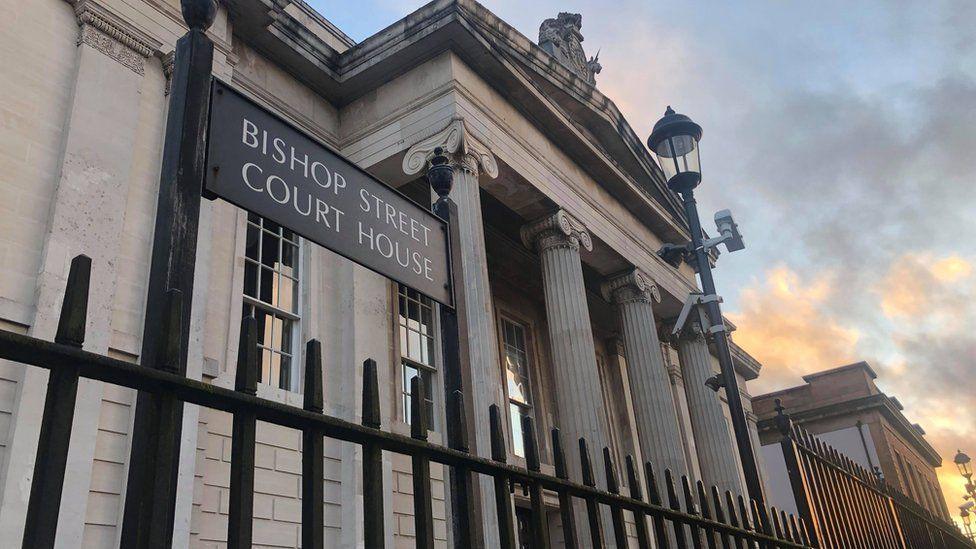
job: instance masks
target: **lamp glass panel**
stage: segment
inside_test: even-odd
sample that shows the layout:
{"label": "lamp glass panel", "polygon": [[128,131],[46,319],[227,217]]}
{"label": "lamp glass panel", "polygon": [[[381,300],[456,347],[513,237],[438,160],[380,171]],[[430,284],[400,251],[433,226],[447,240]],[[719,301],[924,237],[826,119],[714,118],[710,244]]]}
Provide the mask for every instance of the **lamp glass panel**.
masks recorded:
{"label": "lamp glass panel", "polygon": [[689,135],[675,135],[663,140],[658,146],[655,152],[659,159],[659,163],[668,181],[678,173],[691,172],[700,173],[699,148],[695,139]]}

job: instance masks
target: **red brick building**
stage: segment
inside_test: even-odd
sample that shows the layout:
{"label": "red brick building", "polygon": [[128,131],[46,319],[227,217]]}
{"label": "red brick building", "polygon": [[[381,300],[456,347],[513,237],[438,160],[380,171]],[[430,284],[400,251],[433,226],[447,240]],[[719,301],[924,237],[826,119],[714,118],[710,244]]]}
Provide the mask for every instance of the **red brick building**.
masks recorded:
{"label": "red brick building", "polygon": [[864,361],[804,376],[802,385],[758,396],[753,399],[754,410],[759,419],[759,433],[770,472],[768,482],[774,505],[777,494],[789,489],[784,476],[785,487],[781,486],[777,469],[780,435],[771,421],[776,414],[775,401],[779,400],[795,422],[870,470],[879,467],[887,482],[937,516],[949,519],[948,509],[934,469],[942,465],[942,458],[925,439],[925,431],[917,424],[913,424],[905,417],[901,403],[881,391],[874,382],[878,374]]}

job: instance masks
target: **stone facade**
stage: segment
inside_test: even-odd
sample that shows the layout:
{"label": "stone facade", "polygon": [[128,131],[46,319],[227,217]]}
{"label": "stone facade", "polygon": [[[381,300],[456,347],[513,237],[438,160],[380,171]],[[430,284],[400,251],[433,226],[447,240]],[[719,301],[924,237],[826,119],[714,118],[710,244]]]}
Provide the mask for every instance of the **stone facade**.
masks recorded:
{"label": "stone facade", "polygon": [[[662,243],[689,239],[680,206],[647,151],[614,105],[593,85],[599,62],[583,57],[579,17],[559,14],[540,47],[472,0],[437,0],[358,45],[300,0],[266,3],[255,0],[228,0],[208,33],[216,45],[213,74],[421,203],[431,200],[422,176],[434,147],[445,147],[455,168],[454,201],[458,203],[466,305],[464,356],[472,450],[488,456],[487,406],[532,414],[541,433],[558,426],[568,441],[586,435],[596,453],[606,444],[618,459],[629,454],[698,478],[730,464],[702,463],[698,447],[732,444],[729,432],[706,441],[728,413],[723,394],[691,392],[676,342],[663,337],[688,293],[696,290],[695,274],[686,264],[675,270],[654,254]],[[6,24],[0,49],[18,62],[0,64],[0,259],[0,328],[52,339],[70,258],[83,252],[94,260],[86,349],[138,363],[174,42],[185,32],[176,0],[0,0]],[[303,240],[289,270],[299,281],[290,334],[295,343],[317,337],[323,346],[325,414],[359,421],[362,360],[373,357],[378,363],[383,429],[409,434],[404,408],[406,365],[414,360],[398,335],[403,301],[395,283]],[[116,386],[84,380],[80,386],[58,531],[58,547],[116,547],[119,542],[135,393]],[[224,387],[233,387],[238,341],[253,243],[247,213],[219,199],[202,205],[191,317],[188,375]],[[217,547],[226,545],[231,418],[223,412],[185,407],[174,547]],[[47,373],[17,364],[0,362],[0,537],[19,540],[23,529]],[[299,546],[301,434],[262,423],[257,430],[254,543],[262,548]],[[354,547],[362,540],[361,451],[353,445],[327,440],[325,506],[328,547]],[[411,464],[406,457],[385,453],[387,547],[413,546]],[[435,465],[433,493],[437,546],[449,542],[445,472]],[[443,442],[443,389],[436,352],[430,359],[434,422],[431,441]],[[294,384],[260,383],[258,396],[301,406]],[[740,349],[735,357],[742,387],[759,373],[759,365]],[[495,524],[491,483],[478,486],[484,525]],[[706,346],[698,349],[696,377],[718,366]],[[702,398],[711,398],[708,429],[697,428],[694,414]],[[507,424],[511,462],[522,464],[515,425]],[[556,501],[549,497],[552,541],[560,546]],[[520,364],[524,402],[517,402],[511,367]],[[552,448],[542,437],[543,470],[552,473]],[[497,547],[494,528],[484,527],[484,546]],[[517,509],[528,503],[516,493]]]}

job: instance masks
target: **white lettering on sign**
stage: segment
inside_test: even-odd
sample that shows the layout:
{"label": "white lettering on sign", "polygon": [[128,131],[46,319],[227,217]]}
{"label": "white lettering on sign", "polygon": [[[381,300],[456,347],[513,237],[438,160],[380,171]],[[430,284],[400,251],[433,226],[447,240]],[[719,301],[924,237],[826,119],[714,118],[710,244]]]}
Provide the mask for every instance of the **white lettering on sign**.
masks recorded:
{"label": "white lettering on sign", "polygon": [[412,202],[324,145],[220,82],[214,81],[207,155],[207,191],[278,223],[315,242],[377,272],[410,286],[449,306],[452,302],[446,225],[426,208]]}

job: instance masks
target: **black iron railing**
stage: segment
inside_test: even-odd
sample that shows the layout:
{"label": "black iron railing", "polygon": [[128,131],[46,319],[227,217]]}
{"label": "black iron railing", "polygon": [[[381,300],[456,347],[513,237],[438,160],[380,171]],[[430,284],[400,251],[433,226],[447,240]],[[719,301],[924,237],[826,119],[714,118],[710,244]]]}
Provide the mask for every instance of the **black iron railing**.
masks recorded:
{"label": "black iron railing", "polygon": [[793,422],[777,398],[775,423],[782,436],[781,445],[799,515],[809,525],[812,544],[823,549],[976,549],[954,525],[936,516],[902,495],[880,478]]}
{"label": "black iron railing", "polygon": [[[323,414],[321,348],[316,340],[307,342],[305,399],[303,409],[256,397],[257,347],[254,318],[243,319],[234,391],[190,379],[168,369],[149,368],[82,350],[91,260],[81,255],[73,260],[55,342],[0,330],[0,358],[47,369],[51,372],[23,542],[25,548],[53,547],[78,378],[83,377],[132,388],[179,402],[191,403],[234,414],[227,542],[230,547],[251,546],[256,422],[263,421],[299,430],[303,433],[302,547],[323,548],[322,447],[324,436],[363,446],[364,530],[366,548],[384,547],[385,530],[381,455],[386,451],[412,456],[414,521],[417,547],[433,547],[433,525],[430,462],[440,463],[463,476],[484,475],[492,477],[499,524],[483,526],[497,529],[503,549],[516,547],[512,490],[521,489],[531,497],[531,547],[550,547],[543,492],[557,494],[567,547],[581,545],[575,525],[579,519],[587,521],[593,547],[605,546],[600,506],[609,507],[613,537],[617,546],[660,547],[810,548],[805,525],[794,517],[690,482],[683,476],[676,482],[667,470],[661,487],[650,463],[643,464],[644,485],[637,463],[629,456],[625,462],[630,494],[621,495],[616,466],[608,449],[603,449],[603,469],[609,490],[597,489],[597,471],[584,438],[579,440],[583,484],[571,481],[564,448],[558,429],[551,432],[556,475],[541,473],[538,444],[532,418],[525,418],[526,468],[506,463],[507,449],[498,407],[490,408],[491,459],[470,455],[463,439],[458,450],[427,442],[426,416],[419,410],[425,389],[418,378],[412,379],[412,436],[382,431],[375,361],[365,360],[361,425]],[[158,342],[161,361],[180,356],[180,294],[170,293],[169,312],[160,333],[172,335]],[[481,547],[471,528],[453,528],[455,547]],[[636,541],[628,540],[625,521],[627,512],[635,518]],[[574,516],[573,503],[577,500],[585,502],[586,517]],[[147,512],[156,516],[155,505],[164,506],[169,502],[149,501]],[[451,512],[472,518],[470,507]],[[167,478],[173,471],[154,471],[155,478]]]}

